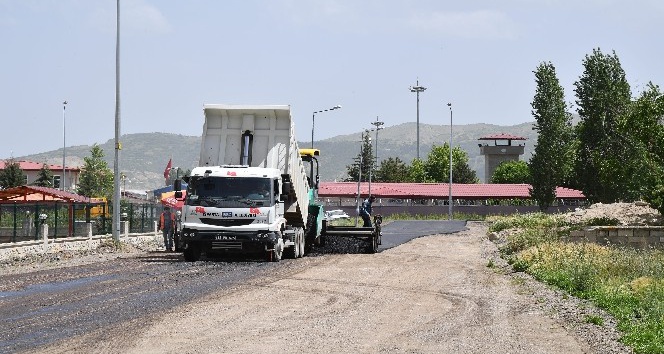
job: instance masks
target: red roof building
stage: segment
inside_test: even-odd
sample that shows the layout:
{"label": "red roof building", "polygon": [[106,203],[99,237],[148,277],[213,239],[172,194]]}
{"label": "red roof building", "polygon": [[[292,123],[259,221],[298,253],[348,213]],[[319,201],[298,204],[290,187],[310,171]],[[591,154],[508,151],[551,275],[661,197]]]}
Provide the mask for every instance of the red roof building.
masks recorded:
{"label": "red roof building", "polygon": [[[449,184],[445,183],[371,183],[371,194],[381,198],[406,199],[449,199]],[[529,184],[452,184],[452,199],[458,200],[518,199],[531,199],[529,191],[531,187]],[[357,194],[357,182],[320,182],[319,197],[329,197],[354,198]],[[560,187],[556,187],[556,199],[565,200],[586,200],[584,195],[581,191]],[[369,195],[369,188],[368,183],[361,183],[361,196]]]}
{"label": "red roof building", "polygon": [[[20,169],[26,174],[27,179],[25,183],[27,185],[31,184],[38,179],[39,171],[42,169],[43,163],[41,163],[30,161],[16,161],[19,165]],[[69,167],[65,166],[64,171],[65,179],[66,183],[65,186],[67,190],[75,190],[76,188],[81,169],[77,167]],[[47,164],[46,166],[50,169],[53,174],[54,180],[52,185],[57,188],[59,188],[63,173],[63,169],[62,165]],[[0,160],[0,170],[4,170],[9,160]]]}

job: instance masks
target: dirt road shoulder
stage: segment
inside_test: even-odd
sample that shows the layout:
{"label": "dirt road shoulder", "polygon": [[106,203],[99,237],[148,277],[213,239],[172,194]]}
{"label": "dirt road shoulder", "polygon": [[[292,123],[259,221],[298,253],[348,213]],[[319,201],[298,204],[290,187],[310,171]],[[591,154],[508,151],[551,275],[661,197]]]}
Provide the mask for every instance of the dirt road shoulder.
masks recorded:
{"label": "dirt road shoulder", "polygon": [[[400,246],[374,255],[362,254],[327,255],[298,261],[309,264],[299,271],[267,277],[234,289],[213,294],[198,302],[189,304],[167,313],[140,332],[112,337],[117,339],[93,343],[82,338],[44,350],[51,353],[85,348],[97,352],[150,353],[256,353],[299,352],[336,353],[414,352],[431,353],[554,353],[629,352],[616,341],[617,336],[611,328],[592,325],[574,319],[585,305],[563,300],[562,296],[525,277],[514,276],[501,271],[495,248],[486,238],[486,226],[480,223],[469,223],[469,229],[456,234],[422,237]],[[498,268],[487,267],[490,259]]]}

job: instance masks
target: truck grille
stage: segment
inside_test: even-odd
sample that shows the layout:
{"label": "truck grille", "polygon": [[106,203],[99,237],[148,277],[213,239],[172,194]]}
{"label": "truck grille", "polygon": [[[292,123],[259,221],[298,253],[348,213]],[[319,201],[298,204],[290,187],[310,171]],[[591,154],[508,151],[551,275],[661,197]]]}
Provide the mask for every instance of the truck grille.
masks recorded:
{"label": "truck grille", "polygon": [[241,250],[242,248],[242,244],[241,242],[233,241],[214,241],[216,242],[212,242],[211,249],[215,250],[230,249],[236,249]]}
{"label": "truck grille", "polygon": [[205,224],[209,225],[230,227],[235,226],[243,226],[251,224],[255,220],[251,219],[219,219],[205,218],[201,218],[200,221]]}

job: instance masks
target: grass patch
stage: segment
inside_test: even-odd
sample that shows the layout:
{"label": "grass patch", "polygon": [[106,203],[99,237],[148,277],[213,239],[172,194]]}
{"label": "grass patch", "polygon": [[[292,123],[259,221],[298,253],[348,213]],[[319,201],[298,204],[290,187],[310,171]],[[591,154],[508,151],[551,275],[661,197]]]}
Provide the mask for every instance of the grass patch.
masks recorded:
{"label": "grass patch", "polygon": [[[568,226],[559,217],[540,214],[527,214],[494,219],[490,230],[495,231],[517,228],[518,232],[508,236],[506,244],[501,247],[501,251],[515,270],[528,272],[538,280],[565,290],[570,295],[589,300],[612,315],[618,321],[618,328],[623,334],[622,341],[637,353],[664,353],[664,250],[640,250],[580,243],[565,243],[560,237]],[[604,321],[600,316],[588,315],[584,320],[588,323],[603,325]],[[590,222],[606,225],[613,221],[604,217]]]}
{"label": "grass patch", "polygon": [[[384,220],[448,220],[449,214],[445,213],[437,214],[417,214],[400,213],[396,214],[393,214],[388,217],[385,217]],[[482,215],[476,214],[472,214],[453,212],[453,220],[466,220],[483,221],[486,217]]]}
{"label": "grass patch", "polygon": [[604,322],[603,318],[599,316],[595,315],[586,315],[584,321],[587,323],[593,324],[599,326],[603,326]]}

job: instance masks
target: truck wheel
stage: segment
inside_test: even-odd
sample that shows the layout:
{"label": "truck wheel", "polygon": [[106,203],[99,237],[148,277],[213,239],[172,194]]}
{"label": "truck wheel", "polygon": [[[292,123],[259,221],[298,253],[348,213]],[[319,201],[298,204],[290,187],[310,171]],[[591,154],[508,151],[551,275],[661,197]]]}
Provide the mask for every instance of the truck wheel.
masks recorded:
{"label": "truck wheel", "polygon": [[372,235],[371,240],[370,238],[369,243],[366,248],[366,252],[372,254],[377,252],[378,244],[378,238],[375,232]]}
{"label": "truck wheel", "polygon": [[305,255],[306,243],[306,238],[304,232],[304,231],[301,227],[299,230],[299,246],[300,252],[299,257],[303,257]]}
{"label": "truck wheel", "polygon": [[301,246],[301,240],[303,236],[302,233],[302,229],[300,228],[295,228],[295,238],[294,243],[295,243],[293,247],[294,249],[294,258],[300,258],[304,252],[304,250]]}
{"label": "truck wheel", "polygon": [[188,245],[188,246],[184,251],[184,257],[185,261],[190,262],[195,262],[199,260],[200,260],[201,254],[201,249],[197,246],[192,245]]}
{"label": "truck wheel", "polygon": [[300,255],[299,238],[299,234],[297,229],[295,229],[293,240],[292,240],[294,244],[290,247],[284,249],[283,256],[283,258],[290,259],[294,259],[299,257]]}
{"label": "truck wheel", "polygon": [[182,248],[180,242],[180,233],[178,232],[177,231],[174,235],[174,240],[173,240],[175,252],[181,252],[182,250]]}
{"label": "truck wheel", "polygon": [[284,248],[283,241],[280,237],[277,242],[274,245],[274,246],[273,250],[268,251],[268,256],[270,261],[273,262],[279,262],[281,259],[283,254]]}

